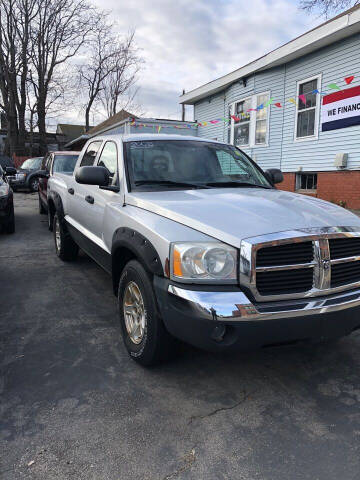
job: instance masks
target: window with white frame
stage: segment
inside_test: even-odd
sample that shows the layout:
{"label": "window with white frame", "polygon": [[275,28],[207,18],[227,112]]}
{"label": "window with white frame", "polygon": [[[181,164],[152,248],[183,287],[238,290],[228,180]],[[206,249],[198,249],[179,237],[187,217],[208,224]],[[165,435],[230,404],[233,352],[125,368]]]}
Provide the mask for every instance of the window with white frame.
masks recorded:
{"label": "window with white frame", "polygon": [[[295,140],[316,138],[318,134],[318,129],[320,105],[320,95],[313,91],[316,91],[320,89],[320,76],[315,77],[298,82],[297,87],[297,105],[296,110],[295,133]],[[306,97],[301,97],[303,95]]]}
{"label": "window with white frame", "polygon": [[249,147],[265,145],[268,143],[268,131],[269,109],[265,105],[269,99],[269,93],[261,93],[240,100],[232,104],[230,108],[231,123],[229,125],[229,137],[230,143],[240,147]]}
{"label": "window with white frame", "polygon": [[313,190],[311,191],[317,190],[317,173],[305,173],[301,172],[296,174],[296,190]]}

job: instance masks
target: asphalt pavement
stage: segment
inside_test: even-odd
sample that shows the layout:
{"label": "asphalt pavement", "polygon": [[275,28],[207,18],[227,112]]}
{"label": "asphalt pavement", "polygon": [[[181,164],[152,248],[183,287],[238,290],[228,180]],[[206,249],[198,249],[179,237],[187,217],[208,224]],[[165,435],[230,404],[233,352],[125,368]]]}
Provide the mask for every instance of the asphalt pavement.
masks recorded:
{"label": "asphalt pavement", "polygon": [[39,480],[222,480],[359,480],[360,474],[360,332],[331,345],[281,347],[229,356],[210,354],[186,346],[176,360],[156,368],[144,369],[129,358],[122,343],[118,321],[116,298],[112,295],[111,278],[90,259],[82,254],[75,263],[63,263],[55,255],[52,235],[47,229],[46,217],[38,214],[37,194],[15,193],[16,231],[15,235],[0,234],[0,480],[34,479]]}

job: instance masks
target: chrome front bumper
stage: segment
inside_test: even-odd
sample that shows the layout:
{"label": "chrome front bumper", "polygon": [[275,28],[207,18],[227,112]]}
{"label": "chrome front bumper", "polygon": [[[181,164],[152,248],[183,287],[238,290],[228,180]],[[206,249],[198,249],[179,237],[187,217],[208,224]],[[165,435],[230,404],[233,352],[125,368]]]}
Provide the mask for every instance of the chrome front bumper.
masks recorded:
{"label": "chrome front bumper", "polygon": [[239,291],[235,292],[231,291],[199,291],[191,290],[169,284],[168,289],[168,293],[187,301],[197,316],[209,320],[245,322],[253,321],[272,320],[337,312],[360,306],[360,289],[344,292],[323,297],[299,299],[290,300],[257,304],[253,303],[249,299],[243,292]]}

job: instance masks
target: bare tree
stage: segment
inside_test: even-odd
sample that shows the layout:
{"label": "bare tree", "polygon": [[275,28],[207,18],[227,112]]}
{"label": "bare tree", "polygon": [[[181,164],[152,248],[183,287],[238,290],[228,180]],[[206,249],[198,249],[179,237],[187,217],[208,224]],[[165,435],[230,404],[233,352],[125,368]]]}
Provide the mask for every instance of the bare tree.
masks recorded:
{"label": "bare tree", "polygon": [[105,21],[100,24],[97,32],[92,41],[90,57],[79,69],[80,77],[80,83],[86,92],[85,119],[86,130],[89,130],[89,124],[90,112],[95,103],[101,102],[106,105],[106,109],[109,116],[113,115],[117,110],[118,101],[121,95],[128,91],[134,84],[136,80],[136,75],[139,69],[140,59],[137,55],[134,45],[134,32],[132,32],[124,39],[112,34],[113,26],[109,24]]}
{"label": "bare tree", "polygon": [[9,154],[18,153],[24,153],[26,132],[25,123],[27,96],[27,87],[30,57],[29,59],[29,51],[31,51],[30,32],[31,24],[37,14],[36,0],[0,0],[0,90],[2,100],[1,107],[6,116],[8,124],[8,143],[10,147]]}
{"label": "bare tree", "polygon": [[46,115],[49,93],[51,89],[53,80],[58,69],[78,54],[82,46],[88,41],[88,37],[95,28],[99,18],[99,12],[85,0],[36,0],[39,10],[38,14],[34,20],[32,27],[32,41],[33,45],[32,60],[36,76],[33,77],[33,82],[36,87],[34,91],[37,105],[37,120],[39,133],[40,147],[41,152],[46,152]]}
{"label": "bare tree", "polygon": [[100,92],[102,90],[104,81],[112,72],[115,67],[115,57],[117,53],[116,49],[115,40],[111,32],[111,26],[105,22],[101,22],[93,36],[89,45],[88,56],[83,64],[79,66],[79,74],[80,86],[85,93],[86,100],[85,107],[85,128],[88,132],[90,123],[90,112],[94,104],[97,100]]}
{"label": "bare tree", "polygon": [[134,102],[135,97],[138,93],[138,89],[134,87],[136,83],[138,73],[141,67],[142,61],[134,44],[135,31],[131,31],[123,40],[119,40],[119,45],[118,52],[115,58],[115,67],[109,76],[105,80],[101,95],[101,99],[109,117],[113,115],[122,108],[126,109],[131,108],[134,110],[140,108]]}
{"label": "bare tree", "polygon": [[300,4],[300,8],[308,12],[319,11],[320,15],[324,16],[328,18],[333,15],[341,12],[347,9],[360,4],[360,0],[301,0]]}

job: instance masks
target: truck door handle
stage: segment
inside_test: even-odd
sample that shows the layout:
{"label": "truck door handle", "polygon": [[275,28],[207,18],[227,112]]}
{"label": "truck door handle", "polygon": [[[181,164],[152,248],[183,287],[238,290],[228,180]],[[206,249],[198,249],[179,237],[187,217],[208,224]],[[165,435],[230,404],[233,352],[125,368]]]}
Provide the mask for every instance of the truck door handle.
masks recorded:
{"label": "truck door handle", "polygon": [[93,204],[94,202],[94,198],[91,196],[89,195],[85,197],[85,199],[88,203]]}
{"label": "truck door handle", "polygon": [[69,194],[74,195],[74,189],[73,188],[69,188],[68,191]]}

